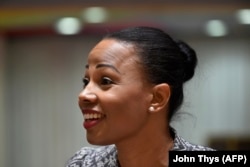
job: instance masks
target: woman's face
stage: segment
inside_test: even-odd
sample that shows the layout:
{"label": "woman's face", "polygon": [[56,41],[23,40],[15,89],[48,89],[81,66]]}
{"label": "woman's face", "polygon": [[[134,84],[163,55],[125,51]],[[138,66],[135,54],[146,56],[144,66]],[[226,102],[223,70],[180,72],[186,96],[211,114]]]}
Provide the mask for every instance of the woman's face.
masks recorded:
{"label": "woman's face", "polygon": [[134,49],[132,44],[120,42],[114,39],[104,39],[93,48],[88,57],[88,63],[86,66],[86,70],[84,78],[84,88],[79,96],[79,105],[82,111],[84,117],[84,121],[83,125],[87,132],[87,138],[90,143],[99,145],[116,144],[125,140],[131,139],[144,129],[148,119],[148,108],[150,107],[150,103],[152,99],[152,85],[146,82],[145,75],[139,62],[139,59]]}

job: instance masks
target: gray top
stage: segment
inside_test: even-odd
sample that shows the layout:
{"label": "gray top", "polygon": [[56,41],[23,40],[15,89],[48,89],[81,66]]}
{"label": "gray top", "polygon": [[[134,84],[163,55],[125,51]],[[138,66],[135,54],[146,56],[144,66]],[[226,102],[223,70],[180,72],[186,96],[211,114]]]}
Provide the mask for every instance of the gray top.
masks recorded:
{"label": "gray top", "polygon": [[[75,154],[68,162],[66,166],[67,167],[119,167],[119,164],[117,158],[117,150],[115,145],[109,145],[107,146],[103,146],[96,148],[84,147],[82,148],[77,152]],[[175,130],[171,129],[174,136],[174,145],[171,151],[213,151],[213,149],[211,148],[193,144],[186,141],[182,138],[176,134]]]}

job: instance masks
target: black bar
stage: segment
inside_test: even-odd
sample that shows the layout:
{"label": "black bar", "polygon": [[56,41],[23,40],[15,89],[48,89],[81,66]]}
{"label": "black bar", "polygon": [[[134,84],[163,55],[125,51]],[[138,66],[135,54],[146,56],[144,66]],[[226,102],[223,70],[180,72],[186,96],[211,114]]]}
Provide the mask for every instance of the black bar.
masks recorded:
{"label": "black bar", "polygon": [[250,151],[170,151],[169,154],[169,167],[220,167],[250,167]]}

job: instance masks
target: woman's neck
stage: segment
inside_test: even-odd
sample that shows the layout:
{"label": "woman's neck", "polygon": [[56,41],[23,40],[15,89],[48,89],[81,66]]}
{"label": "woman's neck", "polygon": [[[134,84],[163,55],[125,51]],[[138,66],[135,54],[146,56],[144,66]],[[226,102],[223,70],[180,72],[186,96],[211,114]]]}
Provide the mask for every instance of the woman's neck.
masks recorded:
{"label": "woman's neck", "polygon": [[168,154],[169,150],[173,147],[173,141],[168,128],[168,131],[163,134],[161,132],[157,131],[155,133],[145,136],[144,134],[143,138],[138,137],[138,136],[131,140],[122,142],[116,145],[118,152],[118,156],[119,162],[121,167],[136,167],[140,166],[147,167],[161,167],[168,166]]}

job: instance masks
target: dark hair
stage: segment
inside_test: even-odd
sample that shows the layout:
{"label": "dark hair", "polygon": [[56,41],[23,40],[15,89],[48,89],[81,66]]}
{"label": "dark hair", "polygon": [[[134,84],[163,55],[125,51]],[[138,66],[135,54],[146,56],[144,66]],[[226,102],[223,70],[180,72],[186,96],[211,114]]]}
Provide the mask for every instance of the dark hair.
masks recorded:
{"label": "dark hair", "polygon": [[169,112],[168,116],[169,122],[177,110],[181,105],[183,101],[183,83],[187,81],[193,77],[195,68],[197,63],[197,59],[195,51],[191,48],[185,43],[181,41],[175,41],[167,34],[163,31],[159,29],[150,27],[132,27],[134,28],[129,28],[116,32],[107,35],[105,38],[112,38],[121,41],[127,42],[133,44],[141,59],[144,67],[148,76],[149,81],[155,84],[166,83],[170,84],[171,92],[169,104]]}

